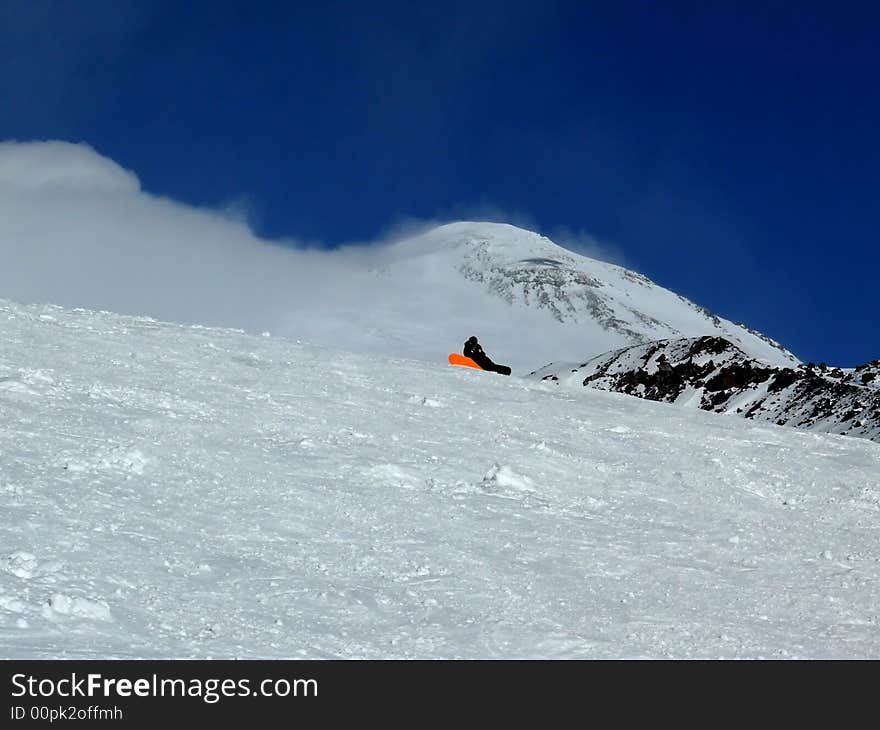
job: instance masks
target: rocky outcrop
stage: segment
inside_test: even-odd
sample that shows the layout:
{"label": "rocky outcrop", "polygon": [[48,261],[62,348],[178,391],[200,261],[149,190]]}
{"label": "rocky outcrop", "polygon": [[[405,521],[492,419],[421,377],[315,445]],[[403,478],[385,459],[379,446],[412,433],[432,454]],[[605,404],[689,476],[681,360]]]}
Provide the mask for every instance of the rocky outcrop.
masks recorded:
{"label": "rocky outcrop", "polygon": [[880,441],[880,360],[852,369],[831,368],[811,363],[788,367],[779,367],[751,357],[733,343],[721,337],[705,337],[661,340],[614,351],[575,366],[547,366],[531,375],[535,378],[563,384],[584,386],[721,413],[731,413],[750,419],[801,428],[861,437]]}

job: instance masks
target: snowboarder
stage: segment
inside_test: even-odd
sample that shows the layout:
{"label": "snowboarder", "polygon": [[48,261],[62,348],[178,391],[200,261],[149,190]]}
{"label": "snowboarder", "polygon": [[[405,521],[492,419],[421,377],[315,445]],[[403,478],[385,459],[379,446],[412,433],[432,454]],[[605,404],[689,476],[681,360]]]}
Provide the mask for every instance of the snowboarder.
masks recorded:
{"label": "snowboarder", "polygon": [[511,375],[511,367],[496,364],[487,356],[478,342],[476,336],[472,336],[464,343],[463,354],[470,358],[475,362],[484,370],[496,372],[505,375]]}

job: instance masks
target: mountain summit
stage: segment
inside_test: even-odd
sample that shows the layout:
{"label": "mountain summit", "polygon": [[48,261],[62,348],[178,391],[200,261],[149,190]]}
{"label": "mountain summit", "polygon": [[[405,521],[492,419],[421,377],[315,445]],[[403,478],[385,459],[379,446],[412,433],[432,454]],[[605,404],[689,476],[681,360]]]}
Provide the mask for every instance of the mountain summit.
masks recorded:
{"label": "mountain summit", "polygon": [[754,357],[780,365],[796,363],[798,359],[776,342],[745,327],[726,320],[633,271],[567,250],[544,236],[508,224],[463,222],[444,225],[385,247],[380,253],[380,262],[369,269],[374,281],[363,286],[376,292],[345,317],[359,334],[345,333],[339,327],[328,340],[326,332],[312,331],[309,321],[317,312],[300,319],[307,340],[336,345],[347,339],[346,347],[402,354],[423,359],[441,359],[449,350],[458,350],[466,337],[476,334],[491,356],[518,369],[531,369],[550,359],[575,361],[621,347],[666,338],[707,335],[726,337]]}

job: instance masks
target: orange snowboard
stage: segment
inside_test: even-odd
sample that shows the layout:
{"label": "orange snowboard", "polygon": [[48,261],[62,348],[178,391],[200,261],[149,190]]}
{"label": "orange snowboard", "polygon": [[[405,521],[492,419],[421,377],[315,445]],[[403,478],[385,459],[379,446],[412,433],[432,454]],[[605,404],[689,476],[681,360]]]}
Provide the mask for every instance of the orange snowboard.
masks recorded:
{"label": "orange snowboard", "polygon": [[453,365],[462,366],[482,370],[480,366],[470,358],[457,353],[453,353],[448,356],[449,365]]}

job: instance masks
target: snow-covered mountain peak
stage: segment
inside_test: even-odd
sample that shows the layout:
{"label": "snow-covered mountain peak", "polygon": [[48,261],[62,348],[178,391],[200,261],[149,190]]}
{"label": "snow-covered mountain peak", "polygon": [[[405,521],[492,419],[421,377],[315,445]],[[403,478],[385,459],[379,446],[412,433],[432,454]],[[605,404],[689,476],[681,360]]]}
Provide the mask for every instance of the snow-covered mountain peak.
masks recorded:
{"label": "snow-covered mountain peak", "polygon": [[418,316],[424,333],[436,328],[439,318],[453,325],[455,332],[438,336],[457,349],[459,339],[475,332],[500,359],[518,368],[534,368],[541,357],[578,360],[623,346],[674,337],[708,335],[727,337],[755,357],[778,364],[798,362],[796,358],[779,344],[750,329],[728,321],[658,285],[639,273],[568,250],[542,235],[507,224],[476,222],[459,222],[440,226],[388,246],[373,272],[382,282],[382,298],[387,302],[398,296],[405,301],[409,317]]}

